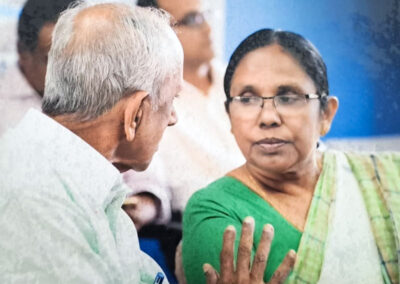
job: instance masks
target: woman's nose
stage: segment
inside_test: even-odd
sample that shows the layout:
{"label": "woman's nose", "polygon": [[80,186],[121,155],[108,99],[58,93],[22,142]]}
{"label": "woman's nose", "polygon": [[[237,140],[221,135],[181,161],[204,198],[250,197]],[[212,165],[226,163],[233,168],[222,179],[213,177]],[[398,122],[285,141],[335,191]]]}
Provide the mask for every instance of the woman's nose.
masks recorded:
{"label": "woman's nose", "polygon": [[273,100],[264,100],[263,105],[261,108],[259,116],[259,123],[260,127],[275,127],[281,125],[281,118],[274,104]]}

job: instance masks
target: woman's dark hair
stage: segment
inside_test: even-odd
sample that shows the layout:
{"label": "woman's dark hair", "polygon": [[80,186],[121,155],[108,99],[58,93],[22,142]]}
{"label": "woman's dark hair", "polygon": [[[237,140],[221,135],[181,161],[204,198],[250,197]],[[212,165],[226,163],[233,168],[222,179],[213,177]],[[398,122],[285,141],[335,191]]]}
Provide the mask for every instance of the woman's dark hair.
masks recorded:
{"label": "woman's dark hair", "polygon": [[[298,34],[287,31],[278,31],[270,29],[261,29],[250,35],[242,41],[233,53],[230,59],[225,73],[224,82],[224,88],[227,98],[230,98],[231,81],[238,65],[245,55],[256,49],[271,45],[275,43],[279,45],[295,59],[313,81],[317,89],[317,94],[322,94],[329,95],[329,89],[327,75],[327,68],[320,54],[313,44]],[[321,107],[324,109],[327,103],[327,98],[323,97],[321,100]]]}

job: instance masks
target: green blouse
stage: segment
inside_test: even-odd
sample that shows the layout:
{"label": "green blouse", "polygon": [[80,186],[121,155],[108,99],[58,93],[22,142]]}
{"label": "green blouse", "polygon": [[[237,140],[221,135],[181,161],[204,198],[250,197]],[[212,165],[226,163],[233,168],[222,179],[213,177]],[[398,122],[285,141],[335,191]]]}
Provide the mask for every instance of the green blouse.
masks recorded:
{"label": "green blouse", "polygon": [[267,282],[278,267],[290,249],[297,251],[302,234],[268,203],[242,183],[233,177],[223,177],[197,192],[190,199],[184,212],[183,225],[183,249],[182,253],[184,269],[187,281],[189,284],[206,283],[202,267],[204,263],[209,263],[219,271],[219,257],[222,246],[223,232],[228,225],[234,225],[237,232],[235,245],[236,255],[241,233],[241,225],[245,217],[252,216],[255,220],[255,230],[252,254],[255,254],[262,232],[263,226],[268,223],[274,225],[275,236],[271,248],[264,279]]}

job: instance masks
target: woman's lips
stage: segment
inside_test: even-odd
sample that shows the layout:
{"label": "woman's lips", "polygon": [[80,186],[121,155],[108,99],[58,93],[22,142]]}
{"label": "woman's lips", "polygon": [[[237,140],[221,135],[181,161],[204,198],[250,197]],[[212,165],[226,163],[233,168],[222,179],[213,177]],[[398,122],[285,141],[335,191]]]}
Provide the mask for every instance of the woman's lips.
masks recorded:
{"label": "woman's lips", "polygon": [[275,138],[267,138],[256,142],[256,146],[257,145],[262,148],[264,152],[270,153],[274,153],[280,149],[280,148],[288,143],[288,141],[283,140]]}

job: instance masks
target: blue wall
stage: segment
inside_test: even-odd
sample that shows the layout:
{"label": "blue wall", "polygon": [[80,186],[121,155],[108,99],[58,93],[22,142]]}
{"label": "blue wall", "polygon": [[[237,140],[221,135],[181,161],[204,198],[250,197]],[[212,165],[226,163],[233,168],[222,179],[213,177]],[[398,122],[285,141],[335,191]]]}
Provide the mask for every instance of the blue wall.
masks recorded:
{"label": "blue wall", "polygon": [[322,0],[316,1],[302,0],[226,0],[226,24],[225,59],[228,60],[234,49],[246,36],[258,29],[266,27],[293,31],[299,33],[313,42],[320,51],[328,67],[328,74],[331,93],[337,96],[340,101],[340,107],[328,137],[364,137],[391,134],[400,135],[400,15],[399,0]]}

